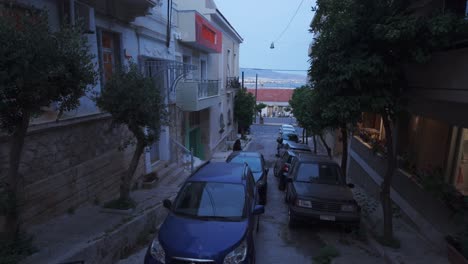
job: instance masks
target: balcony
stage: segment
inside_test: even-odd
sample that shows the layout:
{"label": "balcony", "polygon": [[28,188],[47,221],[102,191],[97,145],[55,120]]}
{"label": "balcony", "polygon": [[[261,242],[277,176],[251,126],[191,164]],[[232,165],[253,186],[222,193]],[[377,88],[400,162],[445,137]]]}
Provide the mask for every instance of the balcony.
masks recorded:
{"label": "balcony", "polygon": [[241,87],[241,83],[239,81],[239,77],[227,77],[226,82],[226,88],[229,89],[239,89]]}
{"label": "balcony", "polygon": [[190,80],[186,80],[181,82],[177,85],[176,92],[176,104],[181,107],[185,111],[199,111],[216,105],[220,102],[219,89],[219,80],[200,81]]}
{"label": "balcony", "polygon": [[85,3],[95,8],[96,12],[106,16],[112,17],[127,22],[133,21],[136,17],[148,15],[148,10],[161,2],[161,0],[116,0],[112,1],[104,0],[81,0],[81,2]]}
{"label": "balcony", "polygon": [[206,19],[201,15],[195,11],[179,11],[179,26],[181,34],[179,40],[182,43],[196,49],[209,53],[221,53],[222,47],[222,32],[215,27]]}

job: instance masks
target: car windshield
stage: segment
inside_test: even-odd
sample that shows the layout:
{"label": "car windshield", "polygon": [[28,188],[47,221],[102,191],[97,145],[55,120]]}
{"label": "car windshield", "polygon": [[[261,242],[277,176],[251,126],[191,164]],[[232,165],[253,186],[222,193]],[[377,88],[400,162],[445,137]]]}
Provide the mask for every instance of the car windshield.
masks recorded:
{"label": "car windshield", "polygon": [[198,218],[234,220],[238,220],[245,217],[244,209],[245,203],[245,190],[242,184],[210,182],[187,182],[181,190],[178,197],[175,202],[174,207],[174,213],[186,216],[194,217]]}
{"label": "car windshield", "polygon": [[301,163],[298,168],[297,172],[296,181],[301,182],[310,182],[327,184],[340,185],[342,184],[342,179],[340,175],[339,167],[335,165],[329,164],[305,163]]}
{"label": "car windshield", "polygon": [[262,172],[262,166],[260,157],[256,157],[240,155],[238,155],[236,156],[229,161],[233,163],[238,163],[242,164],[247,163],[253,173]]}
{"label": "car windshield", "polygon": [[282,137],[284,140],[288,140],[296,142],[298,142],[299,139],[297,135],[295,134],[288,133],[284,133],[282,136]]}

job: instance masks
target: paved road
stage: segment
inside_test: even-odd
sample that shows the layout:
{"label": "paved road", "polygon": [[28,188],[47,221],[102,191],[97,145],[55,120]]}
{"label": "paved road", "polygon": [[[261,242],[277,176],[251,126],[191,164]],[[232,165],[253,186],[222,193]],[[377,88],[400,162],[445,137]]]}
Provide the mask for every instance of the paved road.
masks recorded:
{"label": "paved road", "polygon": [[312,263],[312,257],[324,244],[313,229],[308,229],[300,228],[292,230],[287,227],[287,208],[284,202],[284,193],[277,189],[277,183],[276,179],[273,175],[273,163],[276,159],[275,155],[276,151],[276,136],[279,126],[269,126],[253,125],[251,128],[252,135],[255,139],[249,144],[248,151],[258,151],[262,153],[270,168],[270,172],[268,176],[268,202],[265,209],[265,214],[261,216],[260,231],[257,237],[256,246],[257,256],[256,260],[258,264],[291,263]]}
{"label": "paved road", "polygon": [[[267,125],[252,125],[251,130],[253,139],[246,150],[257,151],[261,152],[264,156],[270,169],[268,177],[268,202],[265,209],[265,214],[261,216],[260,229],[256,242],[256,260],[258,264],[307,263],[313,263],[313,257],[319,254],[321,248],[325,245],[331,245],[339,251],[340,257],[336,258],[332,263],[337,264],[375,264],[384,263],[368,245],[353,238],[351,234],[342,232],[341,229],[335,226],[313,226],[303,225],[291,230],[287,225],[287,209],[286,205],[283,201],[285,194],[277,189],[277,183],[276,179],[273,175],[273,164],[276,159],[275,155],[276,147],[276,138],[279,126]],[[143,249],[124,260],[118,264],[143,263],[145,249]]]}
{"label": "paved road", "polygon": [[264,156],[270,168],[270,172],[268,176],[268,202],[265,209],[265,214],[261,217],[260,230],[256,243],[257,256],[256,261],[261,264],[288,263],[315,263],[312,258],[319,254],[321,248],[326,245],[330,245],[339,251],[340,256],[334,259],[333,264],[375,264],[384,263],[375,251],[366,244],[356,239],[355,234],[344,232],[341,228],[331,225],[317,225],[311,226],[306,224],[293,229],[288,228],[287,223],[287,208],[284,202],[284,192],[277,190],[277,181],[273,174],[273,165],[276,159],[275,155],[276,147],[276,135],[280,126],[266,125],[251,125],[251,131],[253,139],[247,150],[261,152]]}

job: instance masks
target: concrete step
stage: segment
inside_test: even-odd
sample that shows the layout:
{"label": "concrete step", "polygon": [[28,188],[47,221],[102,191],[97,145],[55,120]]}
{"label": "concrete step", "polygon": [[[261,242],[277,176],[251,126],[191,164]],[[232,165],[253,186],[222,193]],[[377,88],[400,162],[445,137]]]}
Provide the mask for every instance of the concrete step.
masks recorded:
{"label": "concrete step", "polygon": [[151,171],[158,171],[166,167],[168,163],[167,161],[159,160],[157,161],[151,165]]}
{"label": "concrete step", "polygon": [[173,163],[169,164],[165,167],[160,169],[161,170],[154,171],[156,172],[160,182],[174,171],[178,168],[178,165],[176,163]]}

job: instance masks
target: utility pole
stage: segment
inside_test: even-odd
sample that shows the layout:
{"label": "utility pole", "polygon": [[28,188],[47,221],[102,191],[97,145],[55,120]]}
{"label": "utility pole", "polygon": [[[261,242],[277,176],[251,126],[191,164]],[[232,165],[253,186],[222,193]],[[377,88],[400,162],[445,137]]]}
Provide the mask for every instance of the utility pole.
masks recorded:
{"label": "utility pole", "polygon": [[257,90],[258,86],[257,88],[258,82],[258,74],[256,74],[255,87],[255,122],[257,122],[257,112],[258,112],[256,108],[257,102]]}
{"label": "utility pole", "polygon": [[242,71],[242,87],[241,87],[243,90],[244,86],[244,71]]}

